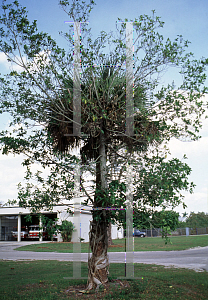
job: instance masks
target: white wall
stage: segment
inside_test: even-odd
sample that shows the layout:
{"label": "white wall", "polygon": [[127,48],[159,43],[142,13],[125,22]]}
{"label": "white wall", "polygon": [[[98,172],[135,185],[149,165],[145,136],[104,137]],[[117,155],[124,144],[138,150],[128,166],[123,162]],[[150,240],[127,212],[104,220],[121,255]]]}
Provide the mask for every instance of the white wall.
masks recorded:
{"label": "white wall", "polygon": [[122,229],[121,227],[118,231],[117,227],[118,229],[117,225],[113,225],[112,223],[111,227],[111,231],[112,239],[120,239],[124,237],[123,227]]}
{"label": "white wall", "polygon": [[[90,222],[92,219],[92,218],[91,214],[82,213],[81,216],[80,220],[81,226],[81,232],[80,234],[81,238],[85,238],[83,242],[89,242],[89,238]],[[124,233],[123,228],[117,229],[117,225],[113,225],[112,223],[111,228],[112,239],[120,239],[124,237]],[[74,222],[74,218],[66,212],[61,212],[56,216],[60,219],[59,220],[60,225],[62,220],[67,220],[72,222],[73,224]],[[58,241],[62,241],[61,236],[60,234],[58,237]],[[74,234],[72,234],[72,243],[74,240]]]}
{"label": "white wall", "polygon": [[[81,227],[75,229],[80,230],[80,237],[84,239],[83,243],[84,242],[89,242],[89,238],[90,222],[92,219],[92,218],[91,214],[83,213],[82,213],[80,217],[80,218]],[[72,222],[73,224],[74,222],[74,217],[70,215],[66,212],[58,212],[60,213],[56,216],[59,218],[59,223],[60,225],[62,220],[67,220]],[[62,241],[61,236],[59,233],[58,240],[58,241]],[[72,234],[72,243],[74,240],[75,234]]]}

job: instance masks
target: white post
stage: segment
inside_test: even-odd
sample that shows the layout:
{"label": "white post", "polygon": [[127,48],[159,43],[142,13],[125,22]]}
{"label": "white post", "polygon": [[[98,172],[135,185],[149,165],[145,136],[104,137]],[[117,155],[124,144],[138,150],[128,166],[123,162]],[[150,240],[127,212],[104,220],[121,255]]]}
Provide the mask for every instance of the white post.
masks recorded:
{"label": "white post", "polygon": [[17,241],[20,242],[21,242],[21,216],[19,213],[18,218],[18,229],[17,227],[18,231],[18,236]]}
{"label": "white post", "polygon": [[42,216],[40,216],[39,219],[39,228],[40,232],[39,241],[43,241],[43,234],[42,221]]}
{"label": "white post", "polygon": [[[80,224],[81,220],[80,211],[81,204],[80,191],[80,165],[76,164],[74,168],[74,213],[73,222],[75,227],[75,231],[73,234],[73,277],[76,278],[81,278],[81,244],[80,242],[81,232]],[[78,155],[80,159],[80,152]]]}
{"label": "white post", "polygon": [[[80,54],[80,22],[75,22],[74,25],[74,62],[73,93],[73,135],[77,136],[81,136],[81,98],[80,75],[81,71]],[[81,253],[80,232],[80,207],[81,203],[80,198],[80,165],[76,164],[74,168],[74,218],[73,218],[75,229],[76,230],[73,235],[73,278],[81,278]],[[78,153],[79,159],[80,157],[80,153]],[[81,150],[79,148],[78,152]]]}
{"label": "white post", "polygon": [[132,197],[133,191],[133,169],[131,165],[127,165],[127,174],[126,199],[126,237],[127,241],[126,254],[126,277],[130,277],[130,278],[134,277],[134,271],[133,250],[134,252],[133,243],[133,195]]}
{"label": "white post", "polygon": [[126,22],[126,27],[126,131],[127,135],[132,136],[134,133],[134,115],[133,117],[134,112],[134,108],[133,91],[134,91],[133,86],[134,77],[133,76],[133,66],[134,68],[133,59],[133,23]]}
{"label": "white post", "polygon": [[74,25],[74,54],[73,58],[74,62],[73,83],[73,135],[76,136],[80,136],[81,132],[81,97],[80,76],[81,71],[80,56],[80,22],[75,22]]}
{"label": "white post", "polygon": [[[61,225],[61,212],[57,211],[57,220],[58,218],[57,224],[60,225]],[[62,242],[63,240],[60,232],[58,233],[57,234],[57,242]]]}

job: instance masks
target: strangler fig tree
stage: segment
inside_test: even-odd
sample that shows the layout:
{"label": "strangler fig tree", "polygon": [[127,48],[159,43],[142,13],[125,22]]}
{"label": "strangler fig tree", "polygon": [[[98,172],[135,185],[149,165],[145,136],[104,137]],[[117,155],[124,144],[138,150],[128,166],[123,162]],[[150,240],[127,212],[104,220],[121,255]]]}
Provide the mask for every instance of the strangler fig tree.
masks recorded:
{"label": "strangler fig tree", "polygon": [[[178,160],[165,160],[168,149],[167,143],[172,138],[195,140],[199,138],[198,133],[201,126],[201,118],[205,111],[203,96],[207,90],[204,84],[206,78],[205,70],[208,60],[204,58],[198,60],[194,58],[192,53],[187,52],[188,42],[178,35],[173,42],[169,39],[165,40],[161,34],[164,23],[153,12],[151,16],[143,15],[131,20],[117,20],[115,31],[108,34],[102,30],[97,38],[93,39],[88,28],[89,14],[93,7],[95,1],[59,1],[59,5],[65,12],[72,23],[66,24],[66,33],[60,33],[67,41],[67,47],[63,48],[47,33],[38,30],[36,20],[31,22],[28,17],[26,8],[21,6],[18,1],[11,2],[3,0],[1,5],[0,30],[0,50],[12,65],[18,65],[18,71],[13,70],[0,78],[0,113],[9,112],[11,117],[10,129],[4,130],[0,133],[0,138],[2,153],[24,154],[25,158],[23,164],[27,168],[25,185],[19,184],[18,200],[20,205],[36,211],[44,207],[51,209],[53,205],[68,201],[70,208],[70,201],[73,197],[74,185],[73,178],[74,166],[79,164],[81,171],[81,188],[87,199],[84,203],[93,208],[90,235],[90,244],[92,256],[89,260],[88,290],[98,287],[108,281],[108,242],[107,229],[110,222],[121,222],[119,209],[126,206],[126,175],[131,165],[133,204],[142,209],[149,209],[175,207],[182,202],[183,197],[180,190],[192,191],[194,185],[186,180],[191,171],[187,164]],[[73,30],[80,27],[82,33],[79,47],[80,57],[80,89],[75,89],[74,59],[73,52],[77,51],[73,38]],[[133,23],[134,31],[134,58],[128,56],[126,29],[128,22]],[[174,68],[178,70],[179,82],[178,86],[168,82],[164,74]],[[30,167],[37,163],[49,172],[46,177],[39,169],[34,174]],[[132,89],[129,101],[134,105],[131,114],[127,117],[128,100],[127,91]],[[132,74],[127,74],[128,58],[133,65]],[[75,99],[80,100],[80,112],[75,110]],[[86,173],[93,175],[89,190]],[[127,124],[132,125],[132,134],[127,133]],[[71,150],[78,148],[80,152],[80,156]],[[74,134],[74,128],[80,128],[79,134]],[[118,208],[118,211],[104,209],[108,207]],[[81,127],[76,121],[80,115]]]}

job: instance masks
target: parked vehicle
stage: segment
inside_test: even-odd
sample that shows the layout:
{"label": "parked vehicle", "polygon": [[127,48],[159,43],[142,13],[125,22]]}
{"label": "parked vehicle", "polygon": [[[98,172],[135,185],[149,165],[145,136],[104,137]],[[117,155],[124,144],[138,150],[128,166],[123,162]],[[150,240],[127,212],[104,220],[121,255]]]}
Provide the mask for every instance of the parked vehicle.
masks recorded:
{"label": "parked vehicle", "polygon": [[48,239],[48,235],[46,231],[46,228],[43,228],[42,233],[40,230],[39,225],[30,225],[29,228],[29,238],[32,239],[37,239],[35,238],[39,239],[40,235],[40,231],[42,234],[43,239]]}
{"label": "parked vehicle", "polygon": [[[28,238],[28,230],[27,226],[23,226],[22,228],[21,226],[21,239],[25,239]],[[17,227],[13,227],[13,231],[11,231],[13,237],[17,239],[18,238],[18,234]]]}
{"label": "parked vehicle", "polygon": [[146,233],[144,232],[139,231],[138,229],[134,229],[134,237],[146,237]]}

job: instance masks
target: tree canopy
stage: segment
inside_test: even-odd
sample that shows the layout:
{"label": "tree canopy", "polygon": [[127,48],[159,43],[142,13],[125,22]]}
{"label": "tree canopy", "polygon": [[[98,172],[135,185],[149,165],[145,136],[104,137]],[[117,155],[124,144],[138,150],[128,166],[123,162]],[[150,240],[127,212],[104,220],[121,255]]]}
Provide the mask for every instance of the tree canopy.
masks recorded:
{"label": "tree canopy", "polygon": [[179,213],[176,212],[172,210],[168,210],[156,211],[151,212],[151,210],[147,212],[148,211],[143,211],[136,209],[134,209],[135,227],[139,228],[140,229],[163,228],[169,227],[167,228],[173,231],[178,227],[179,223]]}
{"label": "tree canopy", "polygon": [[191,212],[184,222],[181,222],[180,225],[184,227],[197,228],[201,228],[208,227],[208,214],[203,212],[199,212],[197,213]]}
{"label": "tree canopy", "polygon": [[[59,1],[60,6],[75,24],[69,25],[69,33],[61,33],[69,45],[67,50],[60,47],[49,34],[38,30],[36,20],[30,22],[27,15],[27,10],[16,1],[12,2],[3,0],[0,21],[0,51],[4,53],[9,61],[21,67],[21,72],[13,71],[0,78],[0,113],[7,112],[12,115],[11,130],[0,132],[0,141],[3,154],[14,153],[26,155],[23,165],[27,167],[26,185],[19,185],[18,201],[21,206],[39,210],[44,207],[52,208],[54,204],[68,201],[69,206],[75,190],[74,179],[76,165],[80,165],[81,175],[81,188],[87,199],[84,203],[94,208],[90,234],[90,246],[93,254],[89,262],[89,282],[88,289],[107,282],[108,267],[107,248],[107,227],[112,219],[119,222],[123,213],[119,208],[125,208],[128,187],[126,176],[131,182],[134,206],[144,211],[151,209],[175,207],[184,201],[180,190],[193,191],[194,184],[187,181],[191,170],[186,163],[177,159],[167,160],[168,148],[167,144],[171,138],[198,140],[201,126],[201,118],[205,111],[203,96],[208,90],[204,85],[206,78],[205,70],[208,62],[206,58],[196,59],[187,50],[189,42],[178,36],[173,41],[164,39],[161,33],[164,23],[152,11],[152,16],[142,15],[133,20],[119,19],[114,32],[107,33],[103,31],[93,41],[88,24],[79,24],[88,20],[94,1]],[[181,78],[180,86],[176,86],[172,83],[162,84],[166,72],[170,68],[175,68]],[[127,39],[127,23],[133,23],[134,31],[134,51],[128,54]],[[48,177],[39,171],[33,173],[31,167],[35,162],[48,171]],[[87,171],[92,177],[90,188],[86,180]],[[127,132],[127,122],[133,129],[132,135]],[[81,44],[79,40],[79,25],[82,31]],[[77,147],[81,154],[70,152]],[[132,66],[132,74],[127,72],[128,66]],[[73,29],[77,35],[77,40],[73,39]],[[108,206],[119,210],[105,210]],[[78,134],[74,134],[74,127],[79,129]],[[133,166],[130,175],[129,171],[129,165]]]}

